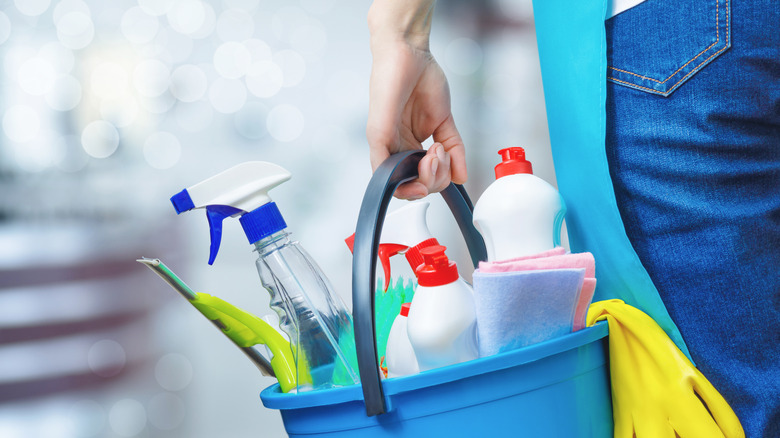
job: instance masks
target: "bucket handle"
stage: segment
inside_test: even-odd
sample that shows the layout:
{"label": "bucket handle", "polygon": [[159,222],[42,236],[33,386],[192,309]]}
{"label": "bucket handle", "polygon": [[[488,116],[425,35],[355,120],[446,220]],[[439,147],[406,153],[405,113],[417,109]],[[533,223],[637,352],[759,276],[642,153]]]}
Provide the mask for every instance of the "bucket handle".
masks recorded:
{"label": "bucket handle", "polygon": [[[418,162],[425,156],[425,150],[403,152],[392,155],[381,164],[374,173],[369,183],[360,208],[355,236],[352,269],[352,294],[354,327],[358,365],[367,415],[372,416],[382,414],[388,411],[381,382],[379,365],[377,361],[374,302],[374,292],[376,285],[376,270],[377,254],[384,218],[390,201],[398,185],[417,177]],[[481,260],[487,260],[487,253],[483,239],[472,223],[473,206],[463,186],[451,183],[441,194],[453,214],[464,237],[475,268]]]}

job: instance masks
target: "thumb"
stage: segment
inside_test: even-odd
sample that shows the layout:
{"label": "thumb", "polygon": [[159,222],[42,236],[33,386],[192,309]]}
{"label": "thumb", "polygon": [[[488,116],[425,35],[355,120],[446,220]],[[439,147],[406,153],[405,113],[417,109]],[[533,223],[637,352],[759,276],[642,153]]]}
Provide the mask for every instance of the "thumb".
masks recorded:
{"label": "thumb", "polygon": [[436,129],[433,133],[433,140],[443,145],[445,151],[449,153],[451,166],[451,181],[457,184],[462,184],[466,182],[467,178],[466,157],[464,144],[455,124],[451,113]]}

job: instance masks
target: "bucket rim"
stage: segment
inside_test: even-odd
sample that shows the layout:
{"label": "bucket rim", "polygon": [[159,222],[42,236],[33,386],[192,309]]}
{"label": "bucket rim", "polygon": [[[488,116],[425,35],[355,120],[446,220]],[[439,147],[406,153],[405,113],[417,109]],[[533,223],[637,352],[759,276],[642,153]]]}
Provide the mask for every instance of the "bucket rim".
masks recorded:
{"label": "bucket rim", "polygon": [[[526,364],[598,341],[608,335],[608,325],[604,320],[590,327],[552,339],[514,350],[457,364],[421,372],[414,375],[384,379],[382,382],[386,396],[392,395],[437,385]],[[260,398],[265,407],[275,409],[295,409],[329,405],[363,400],[362,385],[358,384],[342,387],[299,393],[282,393],[278,384],[274,384],[261,391]]]}

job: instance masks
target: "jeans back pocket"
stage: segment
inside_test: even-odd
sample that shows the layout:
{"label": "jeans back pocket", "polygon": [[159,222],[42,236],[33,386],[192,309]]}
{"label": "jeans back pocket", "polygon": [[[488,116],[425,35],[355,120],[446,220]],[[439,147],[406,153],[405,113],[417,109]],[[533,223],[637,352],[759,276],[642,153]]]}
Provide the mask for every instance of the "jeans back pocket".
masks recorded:
{"label": "jeans back pocket", "polygon": [[697,72],[730,47],[730,0],[647,0],[635,7],[611,18],[605,22],[608,45],[607,56],[608,64],[607,79],[615,83],[650,93],[668,96]]}

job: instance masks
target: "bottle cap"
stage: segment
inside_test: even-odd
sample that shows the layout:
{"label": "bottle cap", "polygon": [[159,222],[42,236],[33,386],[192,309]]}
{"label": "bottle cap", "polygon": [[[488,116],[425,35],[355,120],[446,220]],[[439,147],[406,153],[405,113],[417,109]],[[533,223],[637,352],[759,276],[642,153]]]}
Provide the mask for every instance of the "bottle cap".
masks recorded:
{"label": "bottle cap", "polygon": [[403,303],[401,307],[400,314],[401,316],[408,317],[408,314],[410,309],[411,303]]}
{"label": "bottle cap", "polygon": [[418,278],[418,283],[420,286],[433,287],[449,284],[455,281],[459,278],[456,263],[449,260],[445,253],[446,247],[438,245],[421,249],[420,252],[422,254],[424,261],[416,270],[416,274]]}
{"label": "bottle cap", "polygon": [[421,250],[427,247],[436,246],[440,245],[436,238],[431,238],[421,242],[413,247],[407,249],[405,256],[410,266],[414,271],[419,266],[425,262],[421,254]]}
{"label": "bottle cap", "polygon": [[270,202],[248,213],[242,215],[239,220],[250,244],[257,242],[268,236],[286,228],[286,224],[275,202]]}
{"label": "bottle cap", "polygon": [[525,159],[525,152],[523,148],[519,147],[511,147],[497,151],[502,158],[502,162],[494,167],[496,179],[509,175],[525,173],[526,174],[533,174],[531,163]]}

